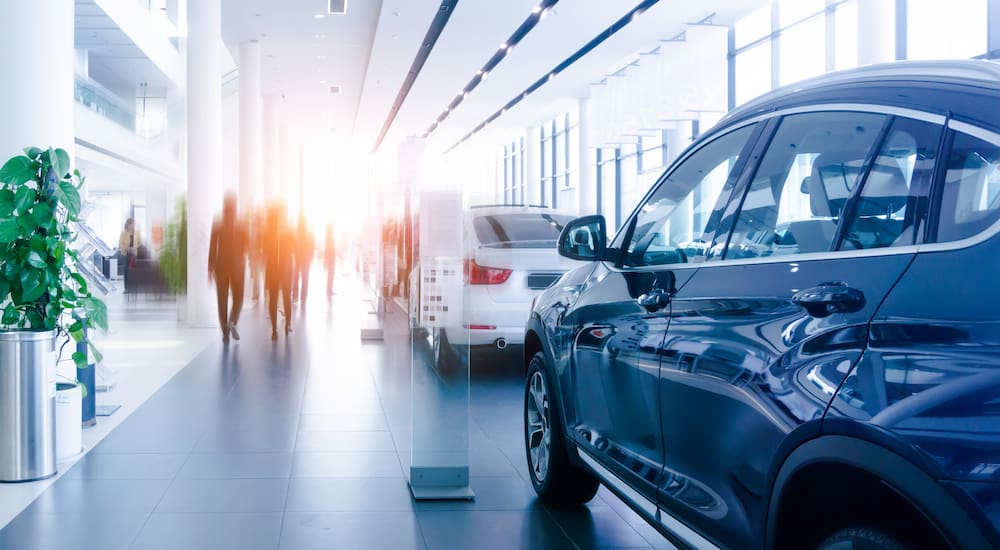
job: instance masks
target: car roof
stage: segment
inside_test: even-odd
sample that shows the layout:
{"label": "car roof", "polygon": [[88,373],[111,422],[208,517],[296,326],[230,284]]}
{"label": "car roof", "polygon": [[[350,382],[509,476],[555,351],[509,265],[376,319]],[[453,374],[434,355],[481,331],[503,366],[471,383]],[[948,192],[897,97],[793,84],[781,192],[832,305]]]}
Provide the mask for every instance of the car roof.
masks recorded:
{"label": "car roof", "polygon": [[967,59],[939,61],[902,61],[871,65],[843,71],[833,72],[773,90],[737,108],[722,118],[716,128],[721,128],[738,121],[762,115],[775,110],[802,105],[837,102],[873,104],[907,108],[950,116],[988,128],[1000,129],[1000,114],[995,102],[1000,99],[1000,64],[992,61]]}

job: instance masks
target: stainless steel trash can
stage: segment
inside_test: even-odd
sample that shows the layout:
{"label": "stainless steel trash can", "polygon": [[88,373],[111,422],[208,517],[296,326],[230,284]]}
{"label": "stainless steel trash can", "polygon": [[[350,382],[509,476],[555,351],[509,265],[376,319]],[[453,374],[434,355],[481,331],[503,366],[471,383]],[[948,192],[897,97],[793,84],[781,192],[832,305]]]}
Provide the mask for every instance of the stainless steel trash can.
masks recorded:
{"label": "stainless steel trash can", "polygon": [[17,482],[39,480],[56,474],[56,437],[54,424],[55,406],[55,370],[56,366],[55,347],[56,331],[2,331],[0,335],[0,482]]}

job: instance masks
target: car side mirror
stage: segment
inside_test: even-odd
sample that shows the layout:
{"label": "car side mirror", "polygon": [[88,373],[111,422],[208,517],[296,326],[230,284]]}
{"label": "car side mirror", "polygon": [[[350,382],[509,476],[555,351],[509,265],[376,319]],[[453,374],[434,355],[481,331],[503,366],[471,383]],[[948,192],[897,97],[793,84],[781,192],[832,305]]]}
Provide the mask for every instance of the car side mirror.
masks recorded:
{"label": "car side mirror", "polygon": [[558,250],[560,255],[574,260],[595,261],[606,259],[607,242],[606,221],[602,215],[589,215],[572,220],[564,226],[558,241]]}

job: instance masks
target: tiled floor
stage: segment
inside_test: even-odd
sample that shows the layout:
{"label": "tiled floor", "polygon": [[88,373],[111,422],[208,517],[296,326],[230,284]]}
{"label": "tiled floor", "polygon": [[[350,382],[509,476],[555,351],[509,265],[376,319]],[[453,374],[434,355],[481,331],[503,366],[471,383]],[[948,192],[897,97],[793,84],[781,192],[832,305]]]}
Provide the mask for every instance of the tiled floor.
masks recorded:
{"label": "tiled floor", "polygon": [[350,291],[353,279],[345,278],[332,307],[314,298],[307,311],[297,310],[291,339],[272,344],[259,307],[248,310],[241,325],[244,340],[225,349],[220,342],[211,344],[0,533],[2,550],[91,549],[253,550],[368,549],[674,548],[606,490],[583,510],[553,511],[536,500],[527,477],[521,433],[521,380],[498,365],[474,373],[471,394],[470,459],[474,502],[413,502],[406,483],[410,449],[410,357],[405,317],[399,312],[387,317],[385,342],[361,343],[358,294]]}

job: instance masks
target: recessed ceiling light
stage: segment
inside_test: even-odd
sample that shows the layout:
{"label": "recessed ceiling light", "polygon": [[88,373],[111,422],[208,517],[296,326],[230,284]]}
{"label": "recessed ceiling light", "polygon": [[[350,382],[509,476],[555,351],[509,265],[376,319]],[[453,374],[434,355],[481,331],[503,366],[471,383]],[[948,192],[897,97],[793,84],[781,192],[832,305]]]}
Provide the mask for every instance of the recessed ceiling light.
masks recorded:
{"label": "recessed ceiling light", "polygon": [[326,84],[327,81],[325,80],[320,80],[319,83],[322,84]]}
{"label": "recessed ceiling light", "polygon": [[313,18],[314,17],[316,19],[323,19],[325,18],[325,14],[318,13],[320,14],[314,14]]}
{"label": "recessed ceiling light", "polygon": [[541,6],[536,6],[532,8],[532,13],[537,14],[542,11],[542,10]]}
{"label": "recessed ceiling light", "polygon": [[326,35],[321,33],[320,34],[316,34],[314,35],[316,39],[325,39],[326,37]]}
{"label": "recessed ceiling light", "polygon": [[503,43],[501,43],[500,48],[501,50],[505,50],[508,48],[508,44],[505,42]]}
{"label": "recessed ceiling light", "polygon": [[317,55],[316,58],[318,60],[325,60],[326,58],[326,56],[324,55]]}

